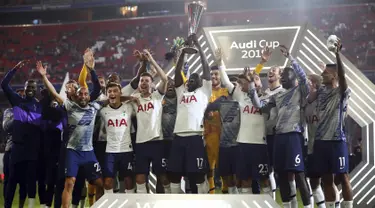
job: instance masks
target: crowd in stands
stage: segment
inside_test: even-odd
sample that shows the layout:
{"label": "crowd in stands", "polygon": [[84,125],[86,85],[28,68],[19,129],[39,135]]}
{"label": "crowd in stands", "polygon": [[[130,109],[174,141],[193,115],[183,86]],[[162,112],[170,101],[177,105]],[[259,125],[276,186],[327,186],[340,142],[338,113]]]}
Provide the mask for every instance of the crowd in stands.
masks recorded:
{"label": "crowd in stands", "polygon": [[[54,74],[50,79],[56,83],[62,83],[66,72],[70,72],[72,78],[76,79],[82,64],[81,53],[89,46],[95,50],[98,63],[96,67],[100,74],[106,75],[114,71],[118,72],[124,80],[130,78],[135,74],[134,66],[138,63],[132,55],[133,49],[149,47],[156,53],[156,58],[163,67],[164,53],[170,48],[172,40],[177,36],[185,37],[187,33],[187,16],[179,16],[159,17],[143,19],[115,20],[57,25],[0,27],[0,77],[20,60],[25,59],[40,59],[49,64],[50,72]],[[374,5],[362,5],[342,6],[306,9],[291,9],[247,11],[224,13],[206,13],[201,20],[201,26],[217,26],[255,24],[268,24],[293,23],[297,19],[301,22],[309,22],[327,36],[331,34],[337,34],[345,43],[343,51],[344,55],[358,67],[363,70],[375,70],[375,64],[371,59],[375,54],[374,44],[375,30],[375,12]],[[33,65],[23,73],[18,73],[16,79],[18,83],[22,83],[34,74]]]}

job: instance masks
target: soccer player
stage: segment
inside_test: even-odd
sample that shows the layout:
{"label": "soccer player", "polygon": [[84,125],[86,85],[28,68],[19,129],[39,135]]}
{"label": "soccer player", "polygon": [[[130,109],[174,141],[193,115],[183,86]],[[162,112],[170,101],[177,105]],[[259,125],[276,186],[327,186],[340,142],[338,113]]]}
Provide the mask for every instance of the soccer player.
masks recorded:
{"label": "soccer player", "polygon": [[[249,95],[253,101],[254,105],[258,107],[262,107],[262,110],[269,112],[271,108],[276,107],[277,111],[274,144],[274,168],[279,177],[280,183],[280,190],[284,207],[291,207],[291,198],[290,193],[294,190],[289,190],[295,186],[290,185],[295,179],[300,190],[303,203],[305,207],[310,207],[310,196],[304,172],[304,166],[303,153],[304,139],[302,134],[304,129],[303,122],[304,118],[302,116],[301,111],[302,105],[305,101],[309,92],[309,88],[305,72],[302,69],[289,53],[287,48],[282,45],[280,49],[284,56],[290,60],[293,68],[286,67],[281,74],[281,82],[286,91],[277,94],[271,97],[268,103],[264,100],[260,101],[252,83],[250,87]],[[293,208],[299,205],[297,204],[293,204]],[[298,80],[298,86],[296,86],[296,80]]]}
{"label": "soccer player", "polygon": [[341,44],[340,39],[336,44],[336,52],[335,50],[337,64],[327,64],[325,69],[322,74],[324,87],[321,87],[317,92],[317,108],[319,121],[317,127],[313,151],[320,154],[314,154],[314,169],[322,178],[326,203],[326,207],[334,207],[336,198],[335,191],[334,176],[340,181],[342,186],[344,202],[342,204],[343,208],[353,208],[353,197],[352,188],[350,184],[348,172],[348,152],[345,135],[343,127],[344,120],[347,110],[347,106],[350,93],[346,80],[344,68],[340,56]]}
{"label": "soccer player", "polygon": [[208,188],[205,181],[205,177],[207,166],[207,162],[204,144],[202,137],[203,133],[203,123],[204,113],[212,93],[212,85],[209,66],[205,54],[198,41],[196,35],[192,35],[188,39],[193,42],[197,49],[200,56],[203,69],[203,74],[201,78],[197,73],[191,74],[187,83],[187,87],[185,87],[181,73],[184,62],[185,51],[182,51],[178,60],[175,72],[175,84],[177,99],[177,114],[174,132],[176,134],[172,144],[170,155],[168,162],[168,169],[171,173],[171,189],[172,193],[180,193],[181,189],[180,190],[181,175],[188,176],[189,180],[196,182],[198,189],[198,193],[208,194]]}
{"label": "soccer player", "polygon": [[[238,146],[236,139],[238,135],[240,124],[240,118],[239,103],[235,101],[229,96],[222,96],[217,99],[212,103],[207,106],[206,112],[218,111],[220,116],[221,122],[220,147],[219,151],[218,166],[218,172],[222,179],[222,183],[229,188],[227,192],[223,191],[223,193],[235,194],[239,193],[236,187],[235,172],[236,174],[236,164],[237,158],[236,158]],[[208,115],[210,116],[205,116],[208,118],[213,115]]]}
{"label": "soccer player", "polygon": [[[5,152],[3,158],[3,171],[4,175],[3,188],[3,193],[4,199],[6,198],[6,194],[7,186],[9,179],[10,175],[10,157],[12,145],[13,120],[14,122],[13,109],[11,108],[7,108],[3,113],[3,121],[2,126],[5,133],[6,131],[6,141]],[[19,187],[19,207],[23,207],[26,199],[26,193],[27,195],[26,188],[26,183],[19,183],[22,181],[18,181]],[[24,89],[20,89],[16,91],[18,95],[22,97],[24,94]]]}
{"label": "soccer player", "polygon": [[[321,187],[321,181],[319,175],[316,173],[314,173],[313,166],[313,148],[317,126],[319,119],[317,113],[317,101],[316,99],[311,102],[307,102],[304,110],[306,118],[308,138],[308,142],[306,171],[307,175],[306,175],[309,179],[312,192],[314,200],[318,208],[325,208],[325,200],[323,191]],[[322,86],[322,78],[318,75],[312,74],[308,76],[310,88],[310,92],[309,96],[314,95],[318,89]]]}
{"label": "soccer player", "polygon": [[162,101],[166,90],[168,79],[165,73],[156,62],[148,50],[144,50],[144,54],[157,71],[161,79],[161,82],[157,90],[153,91],[151,87],[153,80],[152,76],[146,72],[141,75],[139,86],[140,93],[134,94],[135,97],[139,98],[139,105],[134,105],[137,122],[137,131],[135,148],[136,156],[136,161],[135,165],[137,193],[147,193],[146,182],[146,176],[148,175],[150,168],[150,162],[152,162],[152,167],[156,175],[162,179],[165,193],[170,193],[170,189],[169,182],[166,176],[166,161],[163,142],[159,140],[160,134],[162,131],[161,125],[162,111]]}
{"label": "soccer player", "polygon": [[[66,149],[69,138],[69,132],[67,128],[68,123],[66,111],[62,110],[64,114],[62,120],[63,129],[62,142],[60,146],[59,158],[58,167],[58,178],[55,189],[54,207],[61,207],[62,199],[61,199],[64,188],[65,180],[65,167]],[[83,168],[80,168],[77,175],[75,184],[73,190],[73,196],[72,200],[73,208],[77,207],[81,198],[82,193],[85,185],[85,176]],[[84,81],[83,86],[88,86],[85,82],[87,74],[87,68],[95,68],[95,61],[93,53],[90,49],[87,49],[84,54],[83,58],[84,60],[84,64],[80,73],[79,79],[83,79]],[[76,99],[76,93],[79,87],[78,83],[74,80],[69,80],[65,86],[66,91],[65,91],[67,99],[72,101]],[[90,95],[91,101],[95,100],[99,97],[100,93],[100,85],[93,85],[93,89]],[[91,79],[92,83],[95,83],[96,75],[93,75],[94,71],[90,69]],[[81,206],[85,204],[81,200]]]}
{"label": "soccer player", "polygon": [[29,62],[24,60],[20,62],[11,70],[7,73],[1,83],[1,86],[6,96],[10,102],[13,108],[14,118],[12,136],[13,143],[10,158],[11,156],[10,177],[7,186],[6,197],[4,206],[7,208],[12,206],[12,204],[16,187],[18,181],[23,180],[27,180],[27,188],[29,200],[29,207],[34,207],[36,191],[36,163],[38,156],[41,132],[40,126],[41,122],[41,114],[42,108],[40,103],[35,97],[38,90],[36,81],[32,80],[28,80],[25,84],[25,97],[21,97],[11,88],[9,84],[16,71]]}
{"label": "soccer player", "polygon": [[[164,146],[165,156],[168,161],[171,146],[174,136],[173,132],[176,119],[177,111],[177,100],[176,93],[174,87],[174,81],[172,78],[168,77],[167,89],[162,103],[163,110],[162,113],[162,135]],[[164,193],[164,188],[162,182],[161,184],[161,180],[157,180],[157,193]]]}
{"label": "soccer player", "polygon": [[[76,93],[77,98],[75,102],[68,99],[64,101],[64,100],[55,90],[52,85],[48,80],[47,75],[46,68],[42,66],[41,62],[37,62],[37,71],[42,75],[44,83],[50,92],[60,104],[63,103],[64,107],[68,114],[69,136],[70,136],[67,148],[66,157],[66,175],[65,186],[63,194],[63,207],[65,208],[69,207],[71,195],[79,167],[83,167],[85,171],[86,177],[89,181],[94,183],[98,186],[103,186],[103,183],[100,177],[101,171],[100,166],[94,154],[92,146],[92,134],[94,126],[94,119],[97,111],[100,107],[100,105],[96,103],[89,103],[90,98],[87,88],[79,88]],[[95,82],[92,84],[99,86],[99,84],[95,72],[91,73]],[[97,193],[100,197],[103,193]]]}
{"label": "soccer player", "polygon": [[[209,118],[204,118],[204,136],[206,143],[206,148],[209,167],[209,171],[207,176],[209,184],[210,194],[216,193],[215,192],[214,171],[217,166],[219,151],[220,130],[221,128],[220,116],[217,110],[216,112],[211,112]],[[220,75],[219,74],[218,68],[219,67],[215,66],[211,68],[212,94],[210,98],[210,103],[214,102],[217,99],[222,96],[228,96],[228,92],[227,88],[223,88],[221,85]],[[228,186],[223,182],[222,191],[224,192],[228,192]]]}
{"label": "soccer player", "polygon": [[[273,166],[273,153],[274,135],[274,131],[276,124],[276,118],[277,114],[276,109],[272,108],[268,115],[267,112],[263,112],[266,122],[266,140],[268,152],[269,162],[269,173],[270,187],[271,185],[273,199],[276,200],[276,183],[274,175]],[[281,72],[282,71],[279,66],[272,66],[269,70],[267,75],[268,83],[268,87],[263,94],[261,99],[268,103],[270,97],[276,94],[285,90],[280,84]]]}
{"label": "soccer player", "polygon": [[102,121],[105,125],[106,133],[107,147],[106,145],[105,161],[103,165],[103,170],[105,193],[113,193],[113,189],[114,179],[117,178],[117,172],[119,172],[120,177],[125,179],[125,183],[126,193],[134,193],[132,178],[133,148],[130,137],[131,123],[131,117],[133,113],[133,108],[131,104],[127,103],[122,103],[120,99],[121,97],[121,85],[113,82],[107,84],[106,90],[109,101],[109,106],[102,108],[100,112]]}
{"label": "soccer player", "polygon": [[[233,99],[239,103],[240,117],[240,129],[237,138],[238,146],[237,153],[236,176],[237,180],[241,180],[241,193],[246,194],[253,193],[252,188],[252,181],[262,179],[266,176],[268,176],[268,161],[266,145],[264,139],[263,139],[265,131],[265,124],[262,113],[258,108],[254,107],[251,101],[248,97],[246,93],[248,90],[249,82],[246,77],[247,77],[246,72],[238,77],[238,85],[235,87],[230,81],[225,71],[225,67],[221,63],[220,67],[220,73],[223,84],[228,88],[229,92],[233,92]],[[218,53],[217,57],[222,57],[218,49]],[[222,61],[218,62],[222,63]]]}

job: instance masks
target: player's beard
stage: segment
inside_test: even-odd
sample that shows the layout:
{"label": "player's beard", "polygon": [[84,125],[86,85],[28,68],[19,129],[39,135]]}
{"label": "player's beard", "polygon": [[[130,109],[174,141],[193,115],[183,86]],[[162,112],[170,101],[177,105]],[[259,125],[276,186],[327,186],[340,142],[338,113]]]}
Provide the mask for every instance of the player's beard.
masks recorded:
{"label": "player's beard", "polygon": [[216,80],[215,82],[212,82],[212,88],[219,88],[221,85],[220,81]]}

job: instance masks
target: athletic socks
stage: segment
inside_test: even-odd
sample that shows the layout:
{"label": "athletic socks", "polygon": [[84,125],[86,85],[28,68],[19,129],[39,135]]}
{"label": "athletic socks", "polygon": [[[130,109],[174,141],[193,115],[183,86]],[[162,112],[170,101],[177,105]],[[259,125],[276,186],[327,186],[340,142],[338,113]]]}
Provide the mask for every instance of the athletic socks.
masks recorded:
{"label": "athletic socks", "polygon": [[134,188],[132,189],[126,189],[125,192],[127,194],[131,194],[135,193],[135,189]]}
{"label": "athletic socks", "polygon": [[236,186],[232,187],[228,187],[228,193],[231,194],[238,194],[238,191]]}
{"label": "athletic socks", "polygon": [[113,189],[109,189],[109,190],[104,189],[104,192],[105,194],[109,193],[107,194],[112,194],[113,193]]}
{"label": "athletic socks", "polygon": [[353,208],[353,201],[343,201],[342,204],[342,208]]}
{"label": "athletic socks", "polygon": [[28,208],[34,208],[35,200],[35,198],[29,198],[28,201]]}
{"label": "athletic socks", "polygon": [[290,188],[291,192],[290,191],[291,208],[298,208],[298,203],[296,195],[296,185],[295,181],[289,181]]}
{"label": "athletic socks", "polygon": [[284,202],[282,203],[284,208],[291,208],[292,206],[291,207],[291,202]]}
{"label": "athletic socks", "polygon": [[269,175],[270,184],[272,192],[272,196],[275,201],[276,199],[276,190],[277,186],[276,188],[276,183],[274,175],[274,174],[273,170]]}
{"label": "athletic socks", "polygon": [[324,193],[320,185],[314,190],[313,189],[313,194],[315,202],[318,208],[326,208],[325,204],[325,200]]}
{"label": "athletic socks", "polygon": [[204,182],[200,184],[196,184],[198,189],[198,194],[207,194],[209,190],[208,191],[208,187],[207,182]]}
{"label": "athletic socks", "polygon": [[252,188],[242,188],[241,190],[241,194],[252,194]]}
{"label": "athletic socks", "polygon": [[335,208],[340,208],[340,194],[338,190],[336,185],[334,185],[334,189],[336,196],[336,204]]}
{"label": "athletic socks", "polygon": [[137,189],[137,193],[143,194],[141,193],[147,193],[146,183],[140,184],[137,183],[136,185]]}
{"label": "athletic socks", "polygon": [[179,183],[170,183],[171,193],[174,194],[180,194],[181,192],[181,184]]}
{"label": "athletic socks", "polygon": [[85,204],[86,200],[85,199],[81,199],[80,202],[80,208],[85,208]]}
{"label": "athletic socks", "polygon": [[325,205],[326,203],[326,208],[335,208],[335,202],[326,202]]}
{"label": "athletic socks", "polygon": [[270,187],[266,186],[268,187],[263,187],[262,190],[264,194],[267,194],[271,196],[272,198],[273,196],[273,192]]}
{"label": "athletic socks", "polygon": [[170,194],[171,192],[171,188],[170,184],[166,185],[163,185],[164,189],[164,193],[166,194]]}
{"label": "athletic socks", "polygon": [[310,199],[310,203],[313,207],[314,205],[314,201],[313,192],[311,187],[310,180],[309,178],[306,178],[307,184],[309,189]]}

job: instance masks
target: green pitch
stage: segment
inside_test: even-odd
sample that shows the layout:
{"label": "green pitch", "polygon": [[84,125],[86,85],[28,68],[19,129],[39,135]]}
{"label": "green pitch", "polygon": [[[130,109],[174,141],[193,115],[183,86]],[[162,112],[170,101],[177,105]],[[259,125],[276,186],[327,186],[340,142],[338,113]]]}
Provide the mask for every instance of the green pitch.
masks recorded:
{"label": "green pitch", "polygon": [[[14,202],[13,200],[13,206],[11,207],[18,208],[19,204],[19,202],[18,187],[15,194]],[[3,184],[0,184],[0,194],[1,192],[0,201],[0,207],[2,207],[4,206],[3,189]],[[278,193],[277,191],[277,200],[278,204],[282,204],[279,191]],[[39,205],[39,203],[38,196],[35,203],[35,208],[44,208]],[[303,203],[302,205],[301,199],[298,193],[298,198],[299,208],[303,208]],[[219,194],[221,193],[221,190],[216,190],[216,193]],[[28,202],[27,199],[24,207],[26,207],[28,206]],[[90,207],[88,205],[88,201],[86,201],[86,207]]]}

